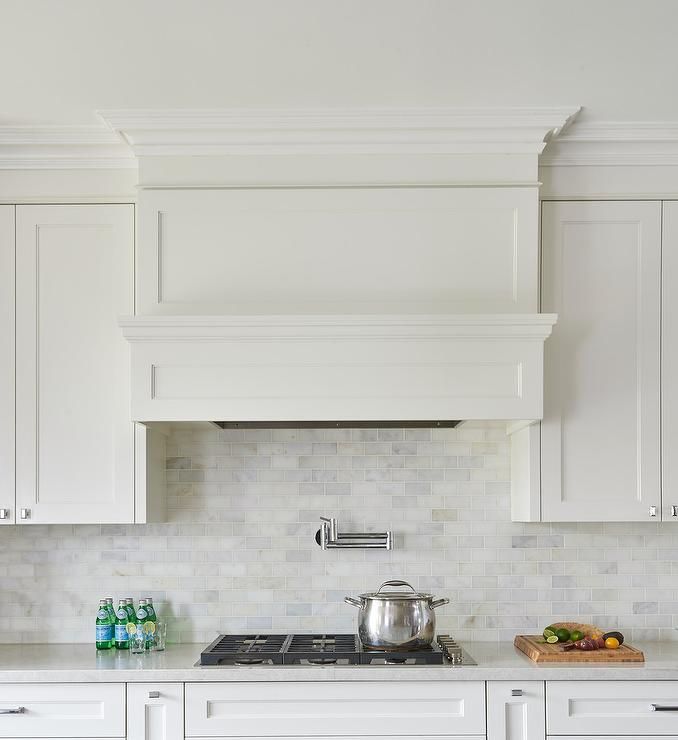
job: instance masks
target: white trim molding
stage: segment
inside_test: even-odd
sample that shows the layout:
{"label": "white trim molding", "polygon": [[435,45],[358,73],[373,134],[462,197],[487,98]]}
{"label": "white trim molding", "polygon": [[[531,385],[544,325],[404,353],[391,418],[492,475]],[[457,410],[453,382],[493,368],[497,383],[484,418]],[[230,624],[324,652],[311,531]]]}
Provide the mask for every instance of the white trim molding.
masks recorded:
{"label": "white trim molding", "polygon": [[23,170],[45,169],[50,170],[97,169],[101,170],[127,168],[135,168],[137,164],[133,152],[118,134],[101,126],[50,126],[34,125],[32,126],[0,126],[0,169]]}
{"label": "white trim molding", "polygon": [[554,314],[504,315],[377,316],[187,316],[129,317],[119,320],[125,337],[131,342],[132,418],[136,421],[277,421],[541,419],[543,399],[543,344],[557,318]]}
{"label": "white trim molding", "polygon": [[580,166],[678,166],[678,121],[643,121],[639,122],[601,121],[599,122],[576,122],[569,129],[549,143],[540,159],[540,166],[547,167]]}
{"label": "white trim molding", "polygon": [[121,317],[118,322],[129,342],[204,341],[228,341],[284,339],[359,339],[367,341],[398,339],[423,340],[446,338],[535,341],[541,343],[549,337],[557,320],[557,314],[541,313],[533,314],[361,315],[284,315],[142,316]]}
{"label": "white trim molding", "polygon": [[112,131],[119,132],[138,156],[207,156],[255,154],[335,154],[339,153],[370,154],[539,154],[548,139],[559,134],[580,110],[575,106],[560,107],[417,108],[307,109],[127,110],[103,110],[98,113]]}

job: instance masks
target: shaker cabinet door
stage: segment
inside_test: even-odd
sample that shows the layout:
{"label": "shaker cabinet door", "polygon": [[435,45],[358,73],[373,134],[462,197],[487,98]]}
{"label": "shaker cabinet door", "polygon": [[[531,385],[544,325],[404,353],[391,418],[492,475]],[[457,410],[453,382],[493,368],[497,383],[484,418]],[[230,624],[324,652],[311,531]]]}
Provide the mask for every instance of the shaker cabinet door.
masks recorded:
{"label": "shaker cabinet door", "polygon": [[541,427],[541,471],[542,517],[543,521],[649,521],[661,519],[660,454],[661,220],[661,202],[556,202],[543,204],[542,273],[542,311],[558,313],[558,321],[545,345],[544,417]]}
{"label": "shaker cabinet door", "polygon": [[182,683],[128,683],[127,688],[127,740],[184,740],[184,692]]}
{"label": "shaker cabinet door", "polygon": [[545,694],[543,681],[510,682],[506,681],[488,681],[487,686],[487,740],[545,740]]}
{"label": "shaker cabinet door", "polygon": [[118,316],[133,313],[134,206],[118,205],[88,205],[18,206],[16,212],[16,401],[17,523],[97,523],[134,521],[134,432],[129,409],[129,349],[117,323]]}
{"label": "shaker cabinet door", "polygon": [[0,207],[0,525],[14,523],[15,519],[15,344],[14,288],[15,278],[14,262],[15,258],[14,239],[14,206],[4,205]]}
{"label": "shaker cabinet door", "polygon": [[663,205],[662,266],[662,498],[663,520],[668,521],[678,521],[678,270],[678,201],[665,201]]}

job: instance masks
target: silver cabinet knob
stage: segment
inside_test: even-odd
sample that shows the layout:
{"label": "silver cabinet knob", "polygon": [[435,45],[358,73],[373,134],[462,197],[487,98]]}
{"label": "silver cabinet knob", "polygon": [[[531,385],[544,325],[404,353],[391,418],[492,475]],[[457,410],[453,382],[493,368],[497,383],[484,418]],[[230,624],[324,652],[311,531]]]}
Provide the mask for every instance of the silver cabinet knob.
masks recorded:
{"label": "silver cabinet knob", "polygon": [[4,520],[9,518],[10,510],[6,508],[0,508],[0,520]]}
{"label": "silver cabinet knob", "polygon": [[160,692],[158,691],[149,691],[148,696],[149,699],[158,699],[160,696]]}
{"label": "silver cabinet knob", "polygon": [[670,507],[670,516],[673,518],[678,518],[678,505],[672,504]]}
{"label": "silver cabinet knob", "polygon": [[657,516],[657,506],[652,504],[649,508],[649,517],[653,518]]}
{"label": "silver cabinet knob", "polygon": [[21,508],[20,511],[20,518],[23,520],[29,519],[31,514],[31,510],[27,508]]}
{"label": "silver cabinet knob", "polygon": [[511,691],[511,695],[515,697],[520,697],[524,694],[523,693],[522,689],[512,689]]}

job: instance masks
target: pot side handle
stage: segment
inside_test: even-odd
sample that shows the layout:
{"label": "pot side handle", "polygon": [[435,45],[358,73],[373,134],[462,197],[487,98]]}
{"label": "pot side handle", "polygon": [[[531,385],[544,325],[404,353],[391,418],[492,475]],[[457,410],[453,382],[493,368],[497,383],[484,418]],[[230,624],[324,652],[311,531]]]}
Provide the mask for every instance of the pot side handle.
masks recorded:
{"label": "pot side handle", "polygon": [[362,608],[363,604],[361,600],[354,598],[350,596],[346,596],[344,599],[345,603],[360,608]]}
{"label": "pot side handle", "polygon": [[434,609],[438,607],[449,603],[450,602],[449,598],[440,598],[442,599],[435,600],[430,604],[430,608]]}

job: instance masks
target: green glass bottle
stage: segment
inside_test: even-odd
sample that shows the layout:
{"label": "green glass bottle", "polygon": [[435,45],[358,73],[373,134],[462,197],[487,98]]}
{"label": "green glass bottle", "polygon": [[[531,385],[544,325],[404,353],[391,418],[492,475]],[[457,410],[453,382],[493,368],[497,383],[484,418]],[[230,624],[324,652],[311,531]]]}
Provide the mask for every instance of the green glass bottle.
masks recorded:
{"label": "green glass bottle", "polygon": [[133,598],[127,597],[125,600],[126,604],[126,608],[129,616],[129,622],[136,624],[136,611],[134,607],[134,603]]}
{"label": "green glass bottle", "polygon": [[155,632],[157,621],[157,615],[153,605],[153,601],[151,597],[146,597],[146,608],[148,615],[148,620],[153,623],[153,627],[151,627],[151,643],[150,647],[155,648]]}
{"label": "green glass bottle", "polygon": [[152,647],[152,634],[145,625],[150,621],[147,607],[147,603],[145,599],[140,599],[136,613],[136,619],[137,631],[141,631],[146,633],[146,648],[149,649]]}
{"label": "green glass bottle", "polygon": [[107,608],[106,598],[99,601],[99,607],[97,612],[96,625],[96,635],[95,642],[97,650],[106,650],[111,648],[113,644],[113,625],[110,614]]}
{"label": "green glass bottle", "polygon": [[126,603],[125,599],[120,599],[117,610],[114,630],[115,644],[116,649],[121,650],[127,650],[129,646],[129,636],[127,630],[127,624],[129,621],[129,615],[126,608]]}

